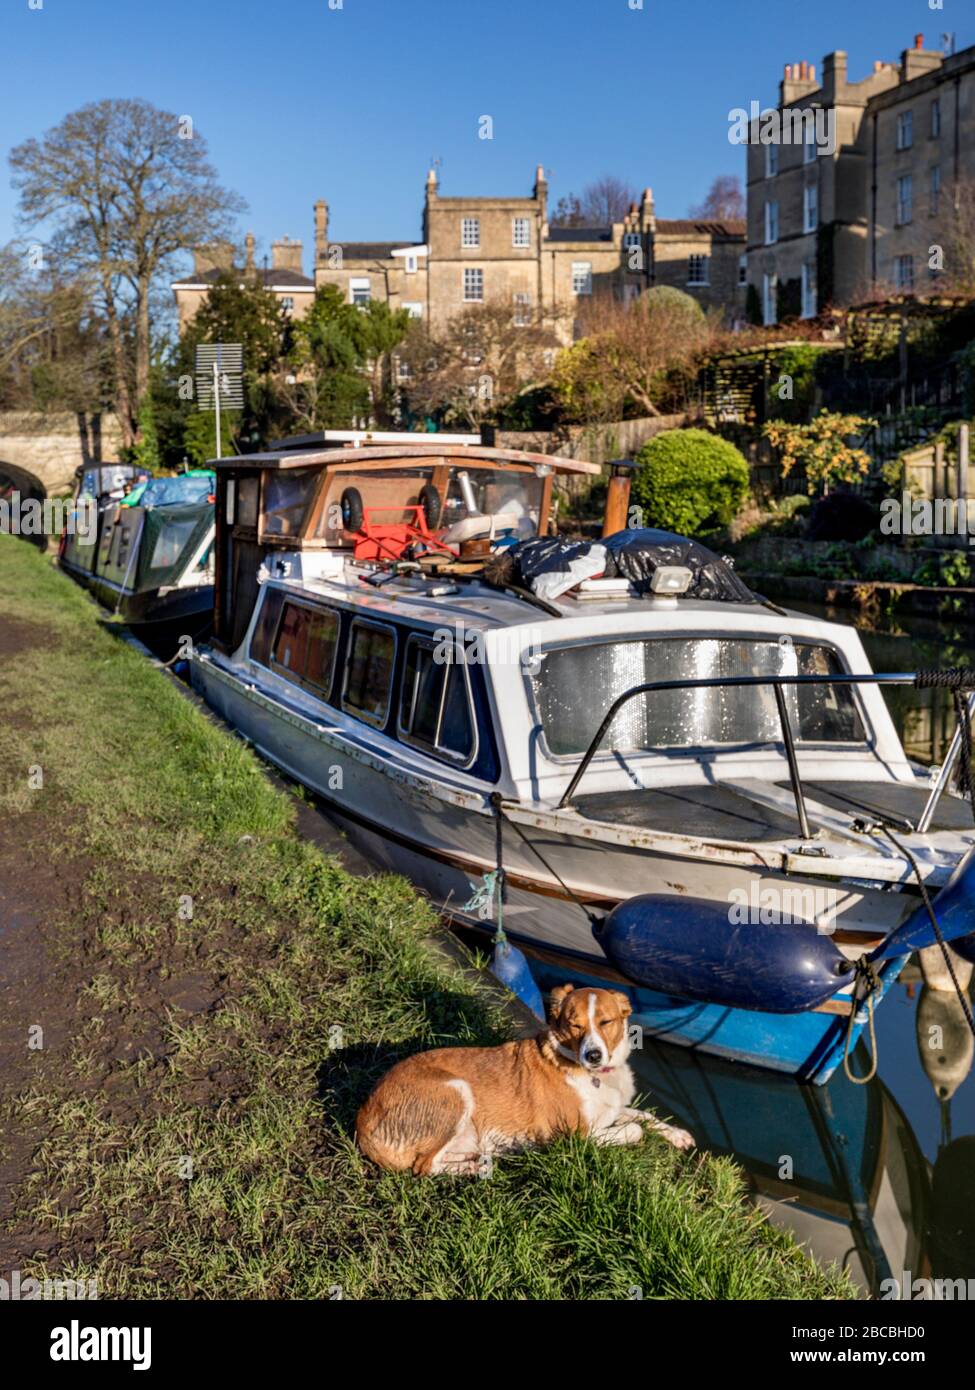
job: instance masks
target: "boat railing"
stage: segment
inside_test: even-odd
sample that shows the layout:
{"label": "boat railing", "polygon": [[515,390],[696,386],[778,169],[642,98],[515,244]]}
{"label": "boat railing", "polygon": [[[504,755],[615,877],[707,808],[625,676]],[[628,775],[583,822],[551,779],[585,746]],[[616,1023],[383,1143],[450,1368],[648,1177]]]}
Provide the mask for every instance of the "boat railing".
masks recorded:
{"label": "boat railing", "polygon": [[[825,675],[813,674],[779,674],[712,677],[647,682],[636,685],[621,693],[610,705],[558,804],[558,810],[569,806],[583,778],[619,711],[634,698],[663,691],[742,687],[771,687],[774,693],[801,838],[812,839],[795,746],[795,739],[783,688],[810,685],[844,686],[851,687],[861,685],[927,687],[937,686],[958,691],[975,691],[975,671],[946,671]],[[938,801],[949,781],[954,764],[962,748],[963,731],[958,721],[949,749],[915,830],[924,834],[929,826]],[[967,704],[968,718],[975,712],[975,694],[970,693]]]}

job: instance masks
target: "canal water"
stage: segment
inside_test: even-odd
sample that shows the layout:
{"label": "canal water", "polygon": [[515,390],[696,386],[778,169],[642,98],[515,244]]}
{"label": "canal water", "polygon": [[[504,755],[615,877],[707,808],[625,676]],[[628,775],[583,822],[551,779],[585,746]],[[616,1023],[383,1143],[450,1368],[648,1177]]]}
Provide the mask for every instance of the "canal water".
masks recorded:
{"label": "canal water", "polygon": [[[955,994],[928,989],[913,958],[875,1016],[879,1063],[876,1078],[857,1086],[838,1071],[826,1086],[802,1085],[774,1074],[696,1054],[684,1048],[649,1042],[631,1055],[639,1089],[693,1132],[702,1148],[736,1157],[757,1200],[773,1222],[792,1231],[818,1259],[842,1265],[866,1294],[889,1297],[892,1279],[908,1289],[914,1280],[968,1280],[967,1296],[975,1296],[975,1085],[972,1037]],[[877,671],[910,671],[922,667],[975,666],[975,632],[947,624],[910,621],[912,630],[860,631],[872,668]],[[909,756],[924,764],[941,760],[954,725],[948,692],[895,688],[886,694]],[[867,1075],[870,1060],[863,1040],[854,1056],[856,1074]],[[850,622],[849,613],[795,604],[837,622]]]}

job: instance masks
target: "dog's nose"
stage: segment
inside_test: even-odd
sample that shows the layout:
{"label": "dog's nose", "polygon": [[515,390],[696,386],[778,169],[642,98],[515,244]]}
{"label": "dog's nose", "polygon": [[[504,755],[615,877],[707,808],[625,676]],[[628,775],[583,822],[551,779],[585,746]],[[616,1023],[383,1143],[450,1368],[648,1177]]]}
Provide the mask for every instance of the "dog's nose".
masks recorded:
{"label": "dog's nose", "polygon": [[603,1057],[602,1051],[596,1047],[590,1047],[583,1053],[583,1060],[590,1065],[597,1065],[602,1061]]}

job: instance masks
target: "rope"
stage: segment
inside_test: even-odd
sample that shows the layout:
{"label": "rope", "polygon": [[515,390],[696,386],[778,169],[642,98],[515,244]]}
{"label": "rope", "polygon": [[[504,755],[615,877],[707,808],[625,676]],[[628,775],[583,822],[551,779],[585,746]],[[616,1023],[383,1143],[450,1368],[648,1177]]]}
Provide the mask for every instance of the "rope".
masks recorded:
{"label": "rope", "polygon": [[[871,963],[864,956],[855,963],[856,975],[853,989],[851,1009],[848,1022],[843,1063],[844,1072],[850,1082],[856,1085],[864,1085],[876,1076],[879,1061],[875,1029],[874,1006],[874,993],[880,986],[880,978]],[[858,1008],[857,990],[859,986],[863,987],[863,997],[867,1003],[870,1041],[871,1063],[870,1069],[866,1075],[859,1077],[853,1073],[850,1062],[850,1051]]]}
{"label": "rope", "polygon": [[947,668],[943,669],[919,670],[915,673],[914,683],[916,688],[940,688],[954,691],[975,690],[975,668]]}
{"label": "rope", "polygon": [[502,819],[512,827],[525,844],[539,860],[548,873],[554,877],[570,899],[574,903],[583,911],[594,928],[601,924],[602,918],[590,910],[579,896],[571,889],[548,863],[534,844],[524,833],[519,825],[508,817],[503,809],[501,793],[491,793],[489,800],[498,818],[497,825],[499,864],[500,862],[501,828]]}
{"label": "rope", "polygon": [[975,785],[972,772],[972,735],[969,703],[956,688],[953,692],[953,700],[957,726],[960,732],[960,747],[962,771],[962,790],[968,797],[972,808],[973,818],[975,818]]}
{"label": "rope", "polygon": [[506,938],[503,926],[503,903],[505,888],[505,873],[503,865],[503,824],[502,820],[501,799],[499,793],[492,793],[491,802],[495,812],[496,834],[496,877],[495,882],[497,897],[497,928],[494,940],[496,945],[506,944]]}
{"label": "rope", "polygon": [[957,995],[970,1030],[975,1036],[975,1022],[969,1002],[957,978],[948,948],[932,905],[931,900],[916,860],[911,851],[897,839],[887,826],[883,824],[882,829],[895,847],[908,861],[915,875],[923,902],[931,923],[937,942],[940,947],[946,967]]}

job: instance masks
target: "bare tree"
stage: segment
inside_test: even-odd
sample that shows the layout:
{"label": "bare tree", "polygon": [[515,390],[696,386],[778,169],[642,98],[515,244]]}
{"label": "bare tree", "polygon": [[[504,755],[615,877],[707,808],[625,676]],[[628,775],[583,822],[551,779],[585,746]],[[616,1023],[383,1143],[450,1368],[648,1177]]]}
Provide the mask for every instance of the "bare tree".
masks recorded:
{"label": "bare tree", "polygon": [[689,214],[691,218],[710,220],[743,220],[746,216],[746,202],[739,178],[735,176],[723,175],[715,178],[706,197],[701,204],[690,209]]}
{"label": "bare tree", "polygon": [[155,281],[170,270],[177,252],[228,237],[233,215],[245,206],[237,196],[220,187],[207,157],[205,144],[188,117],[178,117],[139,99],[105,99],[74,111],[40,139],[29,139],[14,149],[10,157],[14,184],[20,194],[20,216],[28,226],[53,228],[46,254],[56,261],[64,278],[90,273],[94,279],[111,346],[115,401],[124,445],[135,442],[140,407],[148,388],[151,353],[151,303]]}
{"label": "bare tree", "polygon": [[596,225],[603,226],[622,221],[634,203],[639,202],[639,196],[633,187],[618,177],[607,174],[588,184],[578,197],[572,193],[558,201],[554,216],[550,219],[551,225],[567,227]]}
{"label": "bare tree", "polygon": [[397,354],[401,370],[400,383],[411,409],[430,414],[440,410],[475,429],[492,420],[521,393],[545,378],[558,343],[552,317],[526,308],[516,312],[510,304],[490,302],[463,310],[438,331],[431,331],[425,323],[416,320]]}
{"label": "bare tree", "polygon": [[[932,243],[940,242],[942,254],[941,283],[934,281],[928,288],[943,288],[958,295],[975,295],[975,181],[964,180],[959,182],[950,200],[942,195],[941,235],[929,238]],[[928,259],[932,269],[940,268],[934,263],[939,247],[933,243]]]}

